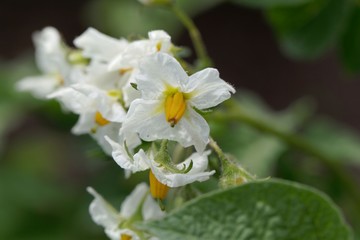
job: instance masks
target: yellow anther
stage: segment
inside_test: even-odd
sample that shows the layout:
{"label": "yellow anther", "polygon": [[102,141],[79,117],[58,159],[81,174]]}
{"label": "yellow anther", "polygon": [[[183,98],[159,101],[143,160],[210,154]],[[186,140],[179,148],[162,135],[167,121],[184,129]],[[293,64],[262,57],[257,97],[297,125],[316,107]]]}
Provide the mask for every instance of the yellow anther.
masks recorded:
{"label": "yellow anther", "polygon": [[161,50],[162,44],[163,43],[159,42],[156,44],[156,50],[159,52]]}
{"label": "yellow anther", "polygon": [[127,74],[125,73],[130,72],[134,69],[131,67],[127,67],[129,68],[123,68],[119,69],[119,74],[122,75]]}
{"label": "yellow anther", "polygon": [[168,95],[165,101],[165,110],[166,120],[170,123],[171,127],[174,127],[182,117],[184,115],[186,108],[186,104],[183,93],[179,92],[177,92],[174,94]]}
{"label": "yellow anther", "polygon": [[56,75],[56,79],[57,81],[59,86],[63,86],[65,83],[64,78],[59,74]]}
{"label": "yellow anther", "polygon": [[121,98],[122,94],[120,90],[118,90],[112,89],[114,90],[110,90],[106,93],[110,96],[118,99]]}
{"label": "yellow anther", "polygon": [[104,126],[110,123],[110,121],[109,121],[103,117],[101,113],[100,112],[96,112],[95,117],[95,121],[98,125],[103,126]]}
{"label": "yellow anther", "polygon": [[165,185],[158,181],[156,177],[154,175],[150,169],[149,176],[150,186],[150,190],[151,194],[154,199],[158,199],[162,200],[166,198],[169,188],[169,187]]}
{"label": "yellow anther", "polygon": [[121,236],[120,240],[131,240],[132,238],[133,237],[126,234],[121,234]]}

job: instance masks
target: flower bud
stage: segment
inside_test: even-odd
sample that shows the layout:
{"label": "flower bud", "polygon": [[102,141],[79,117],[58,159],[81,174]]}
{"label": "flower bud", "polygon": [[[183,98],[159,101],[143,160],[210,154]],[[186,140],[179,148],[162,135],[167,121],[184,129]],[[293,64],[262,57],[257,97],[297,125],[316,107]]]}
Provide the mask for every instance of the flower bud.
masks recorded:
{"label": "flower bud", "polygon": [[151,170],[150,169],[149,176],[150,186],[150,190],[151,194],[154,199],[158,199],[162,200],[166,198],[169,188],[169,187],[165,185],[158,181]]}
{"label": "flower bud", "polygon": [[243,184],[249,181],[251,181],[255,179],[256,178],[249,173],[241,166],[230,156],[226,154],[226,161],[222,161],[222,173],[220,179],[219,178],[219,183],[222,188],[226,188]]}

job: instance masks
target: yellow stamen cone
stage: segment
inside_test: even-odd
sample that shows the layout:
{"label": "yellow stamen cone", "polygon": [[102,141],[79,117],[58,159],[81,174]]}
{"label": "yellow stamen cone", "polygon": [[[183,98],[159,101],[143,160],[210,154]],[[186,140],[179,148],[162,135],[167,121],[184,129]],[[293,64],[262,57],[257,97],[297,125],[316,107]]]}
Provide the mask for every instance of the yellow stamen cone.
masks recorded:
{"label": "yellow stamen cone", "polygon": [[154,175],[150,169],[149,175],[150,185],[150,190],[151,194],[154,199],[158,199],[162,200],[166,198],[169,188],[169,187],[165,185],[158,181],[156,177]]}
{"label": "yellow stamen cone", "polygon": [[121,236],[120,240],[131,240],[132,238],[132,237],[126,234],[121,234]]}
{"label": "yellow stamen cone", "polygon": [[159,41],[156,45],[156,49],[159,53],[160,52],[162,45],[161,41],[160,43]]}
{"label": "yellow stamen cone", "polygon": [[177,93],[167,96],[167,97],[165,101],[165,110],[166,120],[170,123],[172,127],[174,127],[182,117],[184,115],[186,108],[186,104],[183,93],[179,92],[175,92]]}
{"label": "yellow stamen cone", "polygon": [[133,70],[133,68],[131,67],[127,68],[123,68],[119,69],[119,73],[120,75],[124,75],[124,74]]}
{"label": "yellow stamen cone", "polygon": [[109,121],[103,117],[101,113],[100,112],[96,112],[95,117],[95,121],[98,125],[103,126],[104,126],[110,123],[110,121]]}

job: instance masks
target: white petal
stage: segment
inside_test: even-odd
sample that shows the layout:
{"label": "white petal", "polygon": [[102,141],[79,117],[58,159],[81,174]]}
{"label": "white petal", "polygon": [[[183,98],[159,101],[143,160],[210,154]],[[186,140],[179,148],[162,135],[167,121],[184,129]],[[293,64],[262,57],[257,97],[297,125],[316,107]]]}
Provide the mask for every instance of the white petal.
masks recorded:
{"label": "white petal", "polygon": [[143,206],[142,210],[143,218],[145,221],[148,220],[155,220],[163,218],[166,215],[164,211],[161,210],[158,203],[149,195],[146,199]]}
{"label": "white petal", "polygon": [[211,68],[207,68],[190,76],[189,80],[186,86],[186,92],[191,94],[191,98],[189,101],[192,105],[199,109],[204,109],[213,107],[226,100],[231,97],[231,93],[235,93],[235,89],[230,85],[224,81],[219,77],[219,72],[215,69]]}
{"label": "white petal", "polygon": [[170,35],[166,32],[162,30],[153,30],[148,33],[148,36],[150,40],[163,40],[161,39],[171,40],[171,39]]}
{"label": "white petal", "polygon": [[192,146],[193,144],[197,152],[201,153],[205,150],[206,146],[209,141],[209,137],[210,131],[209,126],[203,117],[190,107],[188,105],[186,112],[182,118],[174,128],[175,130],[176,128],[181,129],[178,139],[179,138],[182,140],[176,140],[185,147]]}
{"label": "white petal", "polygon": [[118,53],[123,51],[128,44],[128,42],[124,39],[119,40],[106,35],[102,33],[93,28],[88,28],[85,32],[74,40],[74,45],[79,48],[83,49],[83,55],[90,58],[102,61],[108,61],[114,57]]}
{"label": "white petal", "polygon": [[108,69],[108,65],[97,61],[92,61],[87,68],[87,83],[94,85],[104,90],[118,89],[124,86],[127,82],[127,78],[125,78],[119,74],[119,71],[109,71]]}
{"label": "white petal", "polygon": [[173,127],[166,121],[163,104],[164,101],[136,99],[131,105],[121,131],[122,135],[128,132],[135,132],[139,133],[140,138],[146,141],[153,141],[161,139],[166,139],[179,142],[182,146],[187,147],[194,145],[198,152],[203,152],[209,140],[209,127],[206,121],[188,105],[184,115],[177,124]]}
{"label": "white petal", "polygon": [[92,129],[96,127],[95,118],[95,113],[93,112],[86,112],[88,113],[84,113],[80,114],[79,118],[76,124],[71,130],[72,133],[76,135],[80,135],[82,134],[89,133],[91,130]]}
{"label": "white petal", "polygon": [[[168,53],[170,52],[171,44],[171,38],[169,34],[162,30],[156,30],[148,32],[149,40],[151,40],[155,43],[153,43],[154,52],[158,51]],[[160,49],[158,49],[158,44],[160,44]]]}
{"label": "white petal", "polygon": [[110,62],[108,68],[109,71],[117,71],[122,68],[138,68],[139,62],[139,60],[146,56],[150,54],[148,49],[149,45],[148,40],[138,40],[130,43],[122,53],[114,57]]}
{"label": "white petal", "polygon": [[88,186],[87,190],[92,196],[93,194],[94,199],[91,203],[89,209],[89,211],[93,220],[96,224],[100,225],[107,229],[110,229],[115,228],[119,225],[120,221],[120,218],[117,211],[99,194],[92,188]]}
{"label": "white petal", "polygon": [[128,112],[127,117],[124,122],[121,130],[121,134],[125,135],[131,132],[135,132],[139,133],[140,138],[146,141],[154,141],[160,139],[168,139],[172,140],[177,139],[178,133],[175,128],[171,128],[169,123],[166,121],[165,117],[164,112],[159,110],[159,108],[162,108],[162,101],[137,99],[131,105]]}
{"label": "white petal", "polygon": [[34,96],[41,99],[45,99],[47,95],[53,92],[58,88],[60,87],[60,82],[57,76],[55,75],[45,75],[41,76],[27,77],[21,80],[16,84],[16,88],[18,91],[22,91],[31,92],[33,96]]}
{"label": "white petal", "polygon": [[138,209],[140,205],[143,201],[146,195],[149,194],[149,187],[144,183],[139,183],[135,188],[129,196],[127,196],[121,206],[120,215],[125,218],[129,218],[133,216],[134,214]]}
{"label": "white petal", "polygon": [[112,155],[115,161],[118,165],[124,169],[129,170],[133,173],[140,171],[142,171],[148,169],[148,165],[146,164],[146,160],[143,158],[147,158],[145,154],[142,149],[138,153],[133,156],[134,160],[133,160],[129,157],[127,152],[124,146],[117,143],[107,136],[105,136],[106,141],[111,145],[112,149]]}
{"label": "white petal", "polygon": [[127,81],[123,88],[122,89],[123,94],[123,98],[126,107],[129,107],[132,102],[136,99],[140,98],[141,96],[141,94],[139,90],[134,89],[134,87],[130,84],[137,84],[136,79],[133,77],[137,76],[138,72],[138,69],[134,69],[128,77]]}
{"label": "white petal", "polygon": [[139,236],[133,231],[129,229],[122,229],[117,228],[113,229],[105,229],[105,232],[108,237],[112,240],[121,240],[121,235],[124,234],[130,236],[131,236],[131,240],[140,240]]}
{"label": "white petal", "polygon": [[48,95],[48,98],[52,99],[53,98],[57,99],[65,108],[66,109],[77,114],[80,114],[89,111],[96,111],[96,109],[92,109],[92,103],[89,98],[88,99],[85,95],[74,89],[69,87],[65,87],[67,88],[62,88],[57,91],[52,93],[53,94]]}
{"label": "white petal", "polygon": [[138,88],[142,94],[142,98],[147,99],[158,99],[163,97],[163,92],[167,90],[169,87],[174,88],[179,88],[182,92],[184,85],[188,78],[187,74],[175,58],[167,54],[161,53],[157,53],[144,58],[140,63],[140,72],[135,78],[137,82]]}
{"label": "white petal", "polygon": [[121,123],[112,122],[102,126],[95,125],[97,126],[93,129],[95,129],[95,133],[91,131],[89,132],[94,139],[96,140],[99,145],[108,156],[112,155],[113,148],[105,138],[105,136],[109,136],[110,138],[115,139],[119,138],[119,130],[121,126]]}
{"label": "white petal", "polygon": [[[147,128],[152,128],[154,124],[153,125],[152,119],[158,116],[163,114],[157,110],[161,104],[161,101],[154,100],[150,101],[145,100],[141,99],[136,99],[131,104],[121,130],[121,134],[125,135],[131,132],[138,132],[143,140],[150,141],[156,140],[157,138],[156,136],[152,136],[152,130]],[[147,135],[147,130],[151,132]],[[142,130],[146,131],[143,134]],[[162,123],[158,125],[163,125]]]}
{"label": "white petal", "polygon": [[73,84],[80,83],[84,82],[86,79],[86,75],[85,66],[83,65],[73,65],[69,72],[63,77],[64,82],[64,86],[69,86]]}
{"label": "white petal", "polygon": [[170,187],[178,187],[183,186],[196,181],[202,182],[208,180],[215,172],[214,170],[209,172],[205,172],[208,165],[208,160],[207,156],[210,154],[210,150],[202,154],[196,153],[193,154],[187,159],[182,163],[177,165],[178,169],[182,169],[184,166],[188,167],[191,161],[193,162],[193,166],[191,170],[186,174],[172,173],[162,167],[158,167],[158,164],[154,161],[150,162],[152,171],[158,180],[164,184]]}
{"label": "white petal", "polygon": [[43,73],[65,73],[68,71],[69,65],[66,60],[66,54],[59,32],[55,28],[51,27],[46,27],[42,31],[33,33],[33,41],[35,45],[35,55],[37,64]]}
{"label": "white petal", "polygon": [[112,97],[105,91],[95,86],[88,84],[76,84],[71,87],[82,94],[86,97],[88,102],[91,103],[91,107],[93,107],[92,111],[99,111],[105,119],[114,122],[122,122],[125,118],[126,113],[124,109],[121,105],[116,99]]}

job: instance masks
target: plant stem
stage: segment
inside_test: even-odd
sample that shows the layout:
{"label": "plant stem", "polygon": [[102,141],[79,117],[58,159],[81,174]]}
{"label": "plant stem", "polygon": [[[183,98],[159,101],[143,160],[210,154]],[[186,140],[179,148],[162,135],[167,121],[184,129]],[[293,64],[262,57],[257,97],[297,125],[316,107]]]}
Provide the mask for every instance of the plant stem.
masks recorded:
{"label": "plant stem", "polygon": [[222,175],[230,170],[233,173],[237,173],[243,178],[247,181],[251,181],[255,180],[255,177],[254,177],[238,164],[234,161],[230,159],[229,158],[222,150],[214,140],[214,139],[210,137],[210,140],[209,145],[215,152],[218,156],[222,169]]}
{"label": "plant stem", "polygon": [[171,9],[172,11],[182,23],[185,26],[188,31],[194,46],[196,54],[199,60],[199,67],[198,65],[199,70],[207,67],[212,66],[212,62],[207,53],[204,42],[203,41],[200,33],[198,29],[191,18],[180,8],[175,4],[172,4]]}
{"label": "plant stem", "polygon": [[334,159],[323,152],[319,149],[314,146],[305,139],[300,136],[277,129],[263,121],[252,116],[242,111],[241,107],[237,103],[233,101],[228,103],[230,107],[229,112],[223,113],[214,113],[212,117],[216,120],[221,121],[227,121],[229,120],[238,121],[253,127],[265,133],[271,134],[284,142],[289,145],[317,159],[323,163],[333,174],[337,176],[340,180],[347,188],[349,193],[352,197],[358,212],[360,215],[360,205],[358,204],[360,201],[360,193],[356,184],[344,167],[337,159]]}

